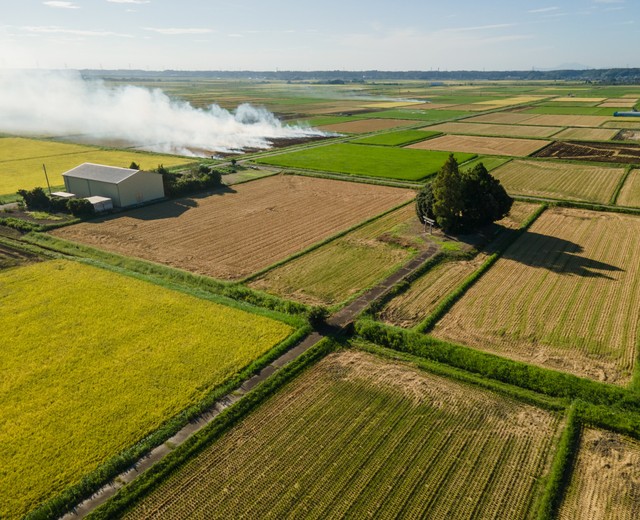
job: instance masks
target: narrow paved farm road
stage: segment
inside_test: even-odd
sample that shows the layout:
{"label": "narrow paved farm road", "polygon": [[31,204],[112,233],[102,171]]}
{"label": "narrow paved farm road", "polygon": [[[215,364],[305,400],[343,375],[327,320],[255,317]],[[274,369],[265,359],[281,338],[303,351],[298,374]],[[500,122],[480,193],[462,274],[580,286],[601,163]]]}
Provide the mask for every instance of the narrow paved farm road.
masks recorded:
{"label": "narrow paved farm road", "polygon": [[[75,520],[83,518],[104,503],[126,484],[135,479],[212,421],[225,409],[239,401],[243,396],[278,370],[298,357],[315,345],[325,337],[325,333],[312,332],[294,347],[290,349],[250,378],[244,381],[240,387],[220,399],[208,410],[185,426],[172,437],[152,450],[132,467],[119,475],[89,498],[77,505],[75,509],[63,516],[61,520]],[[430,244],[428,248],[413,258],[397,271],[330,317],[326,320],[332,335],[339,335],[345,332],[364,309],[416,270],[439,250],[435,244]]]}

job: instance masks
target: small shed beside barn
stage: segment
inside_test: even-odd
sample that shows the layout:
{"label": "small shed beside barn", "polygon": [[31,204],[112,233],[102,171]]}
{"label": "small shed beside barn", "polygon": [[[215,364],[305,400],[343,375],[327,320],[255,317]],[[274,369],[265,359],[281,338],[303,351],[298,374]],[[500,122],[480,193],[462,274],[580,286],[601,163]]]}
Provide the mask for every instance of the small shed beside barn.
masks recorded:
{"label": "small shed beside barn", "polygon": [[126,207],[165,197],[162,177],[159,173],[87,163],[85,163],[62,174],[67,192],[72,193],[79,197],[92,197],[97,196],[111,199],[114,207]]}

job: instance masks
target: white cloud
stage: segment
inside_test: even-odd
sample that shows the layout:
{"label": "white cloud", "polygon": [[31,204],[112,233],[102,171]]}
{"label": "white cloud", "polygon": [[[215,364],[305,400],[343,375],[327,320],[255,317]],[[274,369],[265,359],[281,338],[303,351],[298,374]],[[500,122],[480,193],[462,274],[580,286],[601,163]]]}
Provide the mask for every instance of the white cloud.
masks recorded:
{"label": "white cloud", "polygon": [[145,27],[144,30],[166,35],[184,35],[201,34],[205,34],[215,32],[211,29],[205,28],[163,28]]}
{"label": "white cloud", "polygon": [[108,0],[106,1],[112,3],[129,4],[147,4],[151,3],[151,0]]}
{"label": "white cloud", "polygon": [[113,36],[127,38],[133,38],[133,36],[109,31],[80,30],[63,28],[58,26],[26,26],[21,28],[27,32],[31,33],[46,34],[64,34],[87,37],[98,37]]}
{"label": "white cloud", "polygon": [[48,6],[51,7],[57,8],[74,9],[79,9],[80,7],[72,2],[66,1],[50,0],[48,1],[44,1],[43,4]]}
{"label": "white cloud", "polygon": [[531,13],[545,13],[553,11],[559,10],[559,7],[555,6],[543,8],[529,10],[526,12]]}

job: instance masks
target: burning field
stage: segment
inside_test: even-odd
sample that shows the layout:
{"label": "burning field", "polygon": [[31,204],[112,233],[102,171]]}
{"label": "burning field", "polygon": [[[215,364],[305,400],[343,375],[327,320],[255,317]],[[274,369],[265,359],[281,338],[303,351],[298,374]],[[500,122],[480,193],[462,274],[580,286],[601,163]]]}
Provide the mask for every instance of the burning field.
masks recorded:
{"label": "burning field", "polygon": [[534,157],[589,161],[600,162],[628,164],[640,163],[640,145],[632,144],[615,144],[591,142],[590,143],[566,141],[568,142],[555,142],[534,154]]}

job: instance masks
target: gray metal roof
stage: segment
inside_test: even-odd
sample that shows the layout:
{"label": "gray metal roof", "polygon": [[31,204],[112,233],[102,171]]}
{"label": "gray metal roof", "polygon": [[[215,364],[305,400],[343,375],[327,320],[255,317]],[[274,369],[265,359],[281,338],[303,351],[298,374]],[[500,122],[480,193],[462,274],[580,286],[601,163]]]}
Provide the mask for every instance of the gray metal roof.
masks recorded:
{"label": "gray metal roof", "polygon": [[62,174],[64,176],[105,182],[115,184],[117,184],[128,178],[139,171],[134,169],[123,168],[101,165],[90,163],[84,163]]}

